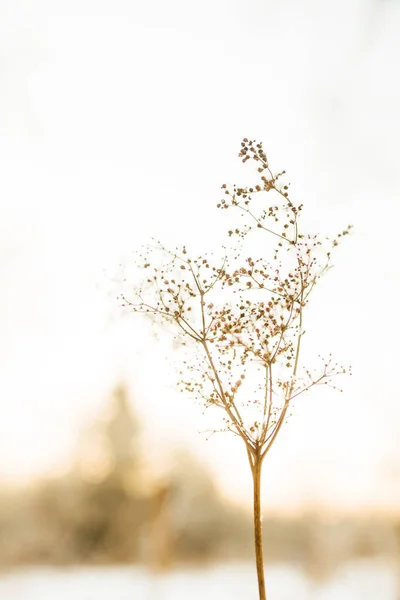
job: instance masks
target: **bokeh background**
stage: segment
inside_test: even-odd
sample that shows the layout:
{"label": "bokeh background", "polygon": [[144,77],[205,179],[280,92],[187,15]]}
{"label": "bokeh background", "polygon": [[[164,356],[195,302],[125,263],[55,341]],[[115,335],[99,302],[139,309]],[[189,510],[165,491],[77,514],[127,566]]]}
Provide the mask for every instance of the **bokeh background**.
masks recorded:
{"label": "bokeh background", "polygon": [[299,402],[265,465],[263,489],[265,548],[273,597],[366,598],[368,593],[396,600],[400,536],[400,489],[397,301],[400,289],[398,240],[399,194],[400,85],[397,74],[400,51],[400,3],[396,0],[283,0],[138,2],[134,0],[0,0],[0,203],[0,566],[0,593],[9,598],[49,598],[61,589],[66,598],[105,597],[117,588],[121,596],[177,598],[189,587],[201,596],[250,597],[256,590],[252,567],[251,483],[246,456],[240,444],[225,434],[208,437],[202,431],[210,426],[200,407],[177,393],[169,340],[121,309],[117,296],[136,249],[153,237],[173,245],[190,241],[192,249],[218,251],[225,226],[216,208],[222,183],[247,182],[251,173],[236,157],[243,136],[261,139],[274,170],[286,169],[295,201],[304,202],[304,227],[331,234],[353,223],[355,232],[337,252],[334,269],[319,286],[308,318],[305,360],[312,364],[315,354],[331,352],[342,363],[352,363],[354,377],[341,381],[342,392],[314,393]]}

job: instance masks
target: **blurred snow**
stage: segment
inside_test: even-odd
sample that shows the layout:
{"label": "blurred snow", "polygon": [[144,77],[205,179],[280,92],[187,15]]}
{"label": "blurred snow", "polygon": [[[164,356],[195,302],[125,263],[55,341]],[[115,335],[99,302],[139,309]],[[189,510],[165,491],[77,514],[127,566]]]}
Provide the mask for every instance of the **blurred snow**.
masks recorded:
{"label": "blurred snow", "polygon": [[[0,574],[0,597],[9,600],[105,600],[173,600],[189,597],[194,600],[220,600],[224,598],[243,600],[257,597],[257,588],[255,572],[252,564],[233,563],[206,568],[194,568],[174,571],[157,576],[150,576],[144,569],[136,567],[65,569],[38,568],[27,570],[18,570]],[[329,600],[374,600],[379,597],[385,600],[399,600],[398,574],[395,568],[378,561],[350,563],[342,567],[329,579],[322,582],[311,581],[305,574],[293,567],[286,565],[269,566],[266,571],[268,590],[271,600]]]}

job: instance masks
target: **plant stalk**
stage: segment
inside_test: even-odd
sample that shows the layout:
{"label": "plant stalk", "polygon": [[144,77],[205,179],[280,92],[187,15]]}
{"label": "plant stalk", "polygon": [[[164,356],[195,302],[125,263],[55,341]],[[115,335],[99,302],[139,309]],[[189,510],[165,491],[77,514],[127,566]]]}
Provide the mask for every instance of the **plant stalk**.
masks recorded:
{"label": "plant stalk", "polygon": [[257,575],[259,592],[259,600],[266,600],[266,595],[264,571],[263,546],[262,531],[261,498],[261,479],[262,457],[258,448],[252,467],[252,469],[254,496],[254,533],[255,551]]}

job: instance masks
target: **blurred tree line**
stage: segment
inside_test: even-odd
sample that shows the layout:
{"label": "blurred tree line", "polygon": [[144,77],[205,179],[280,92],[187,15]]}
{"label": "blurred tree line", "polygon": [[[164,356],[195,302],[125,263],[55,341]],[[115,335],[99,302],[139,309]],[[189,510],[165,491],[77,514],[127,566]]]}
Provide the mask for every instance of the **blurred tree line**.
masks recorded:
{"label": "blurred tree line", "polygon": [[175,561],[187,560],[192,561],[212,559],[228,555],[242,557],[252,550],[251,521],[246,511],[227,504],[221,497],[209,473],[195,458],[183,451],[177,458],[175,468],[160,481],[145,472],[148,466],[140,447],[140,426],[132,412],[127,388],[122,385],[116,388],[110,402],[108,419],[96,421],[84,431],[74,466],[67,474],[57,478],[49,478],[22,490],[0,490],[0,565],[20,564],[129,563],[143,561],[156,568],[167,567]]}
{"label": "blurred tree line", "polygon": [[[23,490],[4,490],[0,492],[0,565],[45,564],[98,564],[143,562],[156,569],[167,568],[175,562],[191,562],[251,558],[253,553],[252,522],[251,512],[228,503],[221,496],[212,478],[203,465],[185,451],[180,454],[173,469],[160,481],[150,477],[140,447],[140,426],[132,412],[127,389],[122,385],[116,388],[110,402],[108,419],[94,423],[83,436],[75,464],[69,473],[58,478],[47,479]],[[398,556],[400,541],[400,519],[356,518],[329,519],[310,514],[296,518],[272,517],[264,518],[265,560],[296,563],[316,574],[323,574],[341,562],[355,557]]]}

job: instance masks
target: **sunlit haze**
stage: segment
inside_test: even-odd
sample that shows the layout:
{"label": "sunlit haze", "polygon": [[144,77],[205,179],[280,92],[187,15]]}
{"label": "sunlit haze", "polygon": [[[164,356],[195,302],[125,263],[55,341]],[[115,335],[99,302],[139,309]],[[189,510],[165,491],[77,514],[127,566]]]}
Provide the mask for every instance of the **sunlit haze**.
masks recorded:
{"label": "sunlit haze", "polygon": [[342,0],[333,3],[260,0],[204,0],[196,5],[180,0],[144,2],[117,0],[92,1],[0,0],[0,153],[1,162],[0,287],[0,473],[2,482],[23,482],[41,474],[68,469],[83,426],[103,411],[112,388],[121,380],[129,383],[133,407],[143,419],[144,439],[155,470],[167,465],[166,451],[184,446],[201,456],[213,470],[224,493],[246,503],[250,498],[250,476],[244,448],[226,433],[209,438],[200,432],[210,425],[198,406],[175,390],[173,369],[165,362],[170,346],[150,333],[135,315],[123,316],[117,300],[119,265],[131,262],[131,252],[154,236],[168,244],[190,242],[194,248],[218,250],[220,234],[226,229],[216,207],[223,182],[246,182],[251,170],[236,158],[244,135],[262,141],[274,170],[286,169],[295,202],[304,202],[304,224],[327,235],[352,224],[355,231],[335,255],[335,267],[320,284],[308,315],[306,357],[331,352],[340,363],[353,364],[353,377],[340,380],[343,392],[319,390],[299,401],[265,465],[264,498],[273,510],[328,507],[337,510],[396,508],[400,502],[398,354],[399,323],[395,316],[400,290],[398,239],[399,193],[400,86],[398,81],[400,4],[394,1]]}

